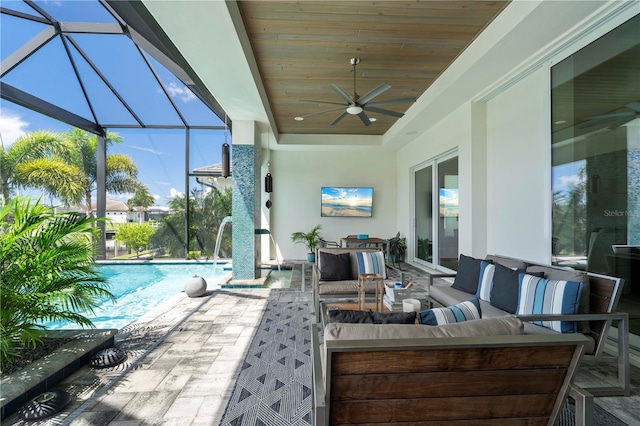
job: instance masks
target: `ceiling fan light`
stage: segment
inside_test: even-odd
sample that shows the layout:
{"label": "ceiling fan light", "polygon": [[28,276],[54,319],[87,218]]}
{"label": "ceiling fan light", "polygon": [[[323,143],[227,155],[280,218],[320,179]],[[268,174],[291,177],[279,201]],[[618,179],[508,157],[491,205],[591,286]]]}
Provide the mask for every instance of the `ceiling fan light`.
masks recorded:
{"label": "ceiling fan light", "polygon": [[351,105],[353,106],[350,106],[346,109],[347,113],[351,114],[352,115],[356,115],[360,114],[363,110],[363,108],[359,106],[355,105]]}
{"label": "ceiling fan light", "polygon": [[304,117],[300,116],[298,116],[294,118],[294,120],[299,121],[303,121],[304,119]]}

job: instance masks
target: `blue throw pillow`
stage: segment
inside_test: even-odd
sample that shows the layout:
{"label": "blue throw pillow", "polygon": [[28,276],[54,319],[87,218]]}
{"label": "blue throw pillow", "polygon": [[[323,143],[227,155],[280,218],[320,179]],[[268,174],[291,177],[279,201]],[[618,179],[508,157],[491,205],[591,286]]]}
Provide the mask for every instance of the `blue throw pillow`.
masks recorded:
{"label": "blue throw pillow", "polygon": [[481,318],[481,309],[477,298],[456,305],[443,308],[435,308],[423,311],[418,314],[419,323],[421,324],[434,326],[452,323],[462,322]]}
{"label": "blue throw pillow", "polygon": [[384,257],[384,253],[381,251],[374,251],[372,252],[357,252],[356,256],[359,274],[368,273],[373,273],[381,275],[383,279],[387,279],[385,262]]}
{"label": "blue throw pillow", "polygon": [[[520,290],[517,311],[517,315],[548,314],[577,314],[584,285],[582,282],[550,280],[527,274],[521,273],[519,277]],[[535,324],[563,333],[573,333],[577,332],[577,326],[575,321],[534,321]]]}

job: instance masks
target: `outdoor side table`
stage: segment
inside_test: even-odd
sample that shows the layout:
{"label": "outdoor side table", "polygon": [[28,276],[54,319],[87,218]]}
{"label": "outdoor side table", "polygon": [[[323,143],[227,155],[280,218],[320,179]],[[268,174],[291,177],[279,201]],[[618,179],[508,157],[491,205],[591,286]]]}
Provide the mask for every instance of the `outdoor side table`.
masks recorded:
{"label": "outdoor side table", "polygon": [[383,305],[382,298],[384,294],[384,282],[381,275],[373,273],[364,273],[358,275],[358,310],[365,310],[366,288],[368,283],[373,283],[375,290],[375,310],[381,313]]}

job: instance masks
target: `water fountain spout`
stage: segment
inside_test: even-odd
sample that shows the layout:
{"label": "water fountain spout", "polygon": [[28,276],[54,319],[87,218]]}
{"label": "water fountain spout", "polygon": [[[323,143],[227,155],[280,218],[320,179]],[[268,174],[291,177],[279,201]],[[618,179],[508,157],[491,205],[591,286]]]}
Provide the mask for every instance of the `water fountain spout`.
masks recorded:
{"label": "water fountain spout", "polygon": [[216,270],[218,262],[220,245],[224,229],[227,223],[231,223],[232,221],[232,216],[227,216],[225,217],[224,217],[220,225],[216,240],[216,242],[214,250],[214,274]]}

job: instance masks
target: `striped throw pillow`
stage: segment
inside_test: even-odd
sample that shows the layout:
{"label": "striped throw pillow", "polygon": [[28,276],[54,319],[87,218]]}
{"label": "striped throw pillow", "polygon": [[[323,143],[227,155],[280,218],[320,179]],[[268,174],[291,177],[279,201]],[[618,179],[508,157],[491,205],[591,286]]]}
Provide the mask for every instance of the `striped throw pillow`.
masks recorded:
{"label": "striped throw pillow", "polygon": [[[519,284],[520,288],[518,306],[516,312],[517,315],[547,314],[577,314],[581,296],[584,286],[582,282],[555,280],[550,280],[521,273],[519,276]],[[563,333],[573,333],[577,332],[577,324],[573,321],[534,321],[535,324]]]}
{"label": "striped throw pillow", "polygon": [[478,289],[476,293],[476,297],[482,300],[486,301],[490,301],[491,292],[493,285],[493,278],[495,269],[495,265],[490,262],[486,261],[482,261],[480,269],[480,276],[478,285]]}
{"label": "striped throw pillow", "polygon": [[387,278],[386,272],[386,268],[385,264],[384,255],[382,251],[375,251],[371,252],[357,252],[356,256],[359,274],[368,273],[375,273],[380,275],[383,279]]}
{"label": "striped throw pillow", "polygon": [[456,305],[443,308],[435,308],[423,311],[418,314],[419,324],[434,326],[452,323],[462,322],[481,318],[481,311],[478,299],[473,299],[468,301],[460,303]]}

